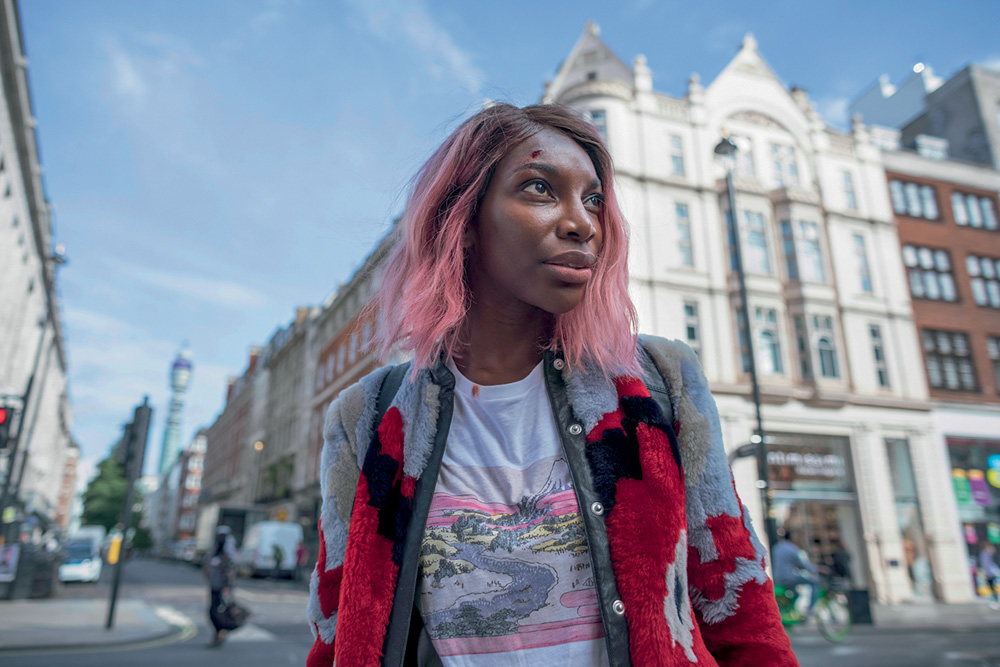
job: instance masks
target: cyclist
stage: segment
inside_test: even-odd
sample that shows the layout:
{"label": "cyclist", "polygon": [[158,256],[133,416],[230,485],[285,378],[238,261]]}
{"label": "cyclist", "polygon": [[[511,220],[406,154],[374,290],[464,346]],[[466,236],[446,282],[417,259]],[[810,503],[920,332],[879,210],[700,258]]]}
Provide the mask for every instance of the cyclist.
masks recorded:
{"label": "cyclist", "polygon": [[786,530],[782,538],[773,550],[773,578],[776,585],[789,589],[794,590],[799,586],[808,586],[810,590],[810,595],[807,616],[811,616],[818,597],[819,585],[816,566],[811,563],[807,554],[795,543],[791,532]]}

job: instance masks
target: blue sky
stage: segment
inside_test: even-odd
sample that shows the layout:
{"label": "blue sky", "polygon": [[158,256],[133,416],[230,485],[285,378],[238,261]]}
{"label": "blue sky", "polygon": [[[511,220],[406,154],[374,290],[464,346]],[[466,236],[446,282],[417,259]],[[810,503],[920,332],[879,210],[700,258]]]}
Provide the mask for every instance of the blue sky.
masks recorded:
{"label": "blue sky", "polygon": [[66,245],[70,263],[60,270],[76,436],[88,461],[103,457],[133,405],[148,393],[155,408],[147,470],[157,462],[168,395],[167,368],[184,340],[190,341],[195,368],[184,417],[184,444],[199,426],[210,424],[222,406],[226,376],[242,372],[249,345],[265,343],[277,326],[290,320],[297,305],[317,304],[351,274],[401,208],[407,181],[437,143],[487,97],[524,105],[536,101],[590,18],[601,26],[603,38],[627,63],[642,52],[653,71],[655,89],[680,96],[694,71],[707,86],[734,55],[745,32],[754,32],[764,57],[785,83],[806,88],[830,124],[846,125],[846,104],[886,72],[899,85],[919,60],[946,78],[972,61],[1000,68],[1000,2],[813,2],[521,2],[490,3],[413,1],[223,0],[178,3],[159,0],[21,0],[21,13],[46,189],[56,213],[56,239]]}

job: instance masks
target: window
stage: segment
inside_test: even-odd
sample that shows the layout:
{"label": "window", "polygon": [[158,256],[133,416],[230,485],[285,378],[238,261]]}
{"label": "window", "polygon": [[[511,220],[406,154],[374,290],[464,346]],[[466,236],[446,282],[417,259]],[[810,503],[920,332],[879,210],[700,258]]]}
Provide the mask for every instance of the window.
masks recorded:
{"label": "window", "polygon": [[907,268],[912,297],[955,302],[957,298],[949,256],[946,251],[910,245],[904,245],[903,250],[904,263]]}
{"label": "window", "polygon": [[795,315],[794,320],[797,352],[799,357],[800,371],[802,379],[807,381],[812,379],[812,367],[809,344],[808,343],[808,334],[806,329],[804,317],[800,315]]}
{"label": "window", "polygon": [[928,379],[931,387],[954,390],[977,391],[978,387],[968,344],[968,337],[965,333],[929,330],[923,330],[922,335]]}
{"label": "window", "polygon": [[783,374],[783,369],[779,337],[777,331],[777,319],[775,309],[763,308],[756,308],[756,318],[760,348],[758,356],[760,363],[760,372],[770,375]]}
{"label": "window", "polygon": [[793,146],[771,143],[771,152],[774,169],[774,176],[778,187],[784,187],[790,185],[798,185],[799,180],[797,166],[795,150]]}
{"label": "window", "polygon": [[998,222],[992,198],[987,197],[979,197],[975,195],[953,192],[951,197],[952,211],[956,224],[963,226],[970,226],[976,228],[985,228],[989,230],[998,230]]}
{"label": "window", "polygon": [[994,308],[1000,308],[1000,260],[978,256],[970,255],[966,259],[966,268],[970,278],[971,287],[975,303],[980,306],[988,306]]}
{"label": "window", "polygon": [[890,181],[890,192],[893,208],[897,214],[906,213],[906,199],[903,190],[903,183],[897,180]]}
{"label": "window", "polygon": [[854,241],[856,258],[858,266],[860,285],[862,291],[866,293],[873,293],[870,269],[867,254],[864,236],[860,234],[853,235]]}
{"label": "window", "polygon": [[889,382],[883,342],[879,325],[870,325],[870,334],[872,345],[874,360],[878,383],[880,387],[890,387]]}
{"label": "window", "polygon": [[795,242],[791,224],[789,221],[781,221],[783,248],[785,254],[787,275],[789,280],[798,280],[799,278],[796,254],[795,251]]}
{"label": "window", "polygon": [[846,207],[852,210],[857,210],[857,199],[854,187],[852,174],[848,171],[844,171],[843,174],[844,188]]}
{"label": "window", "polygon": [[606,111],[602,109],[590,109],[587,113],[588,119],[595,128],[604,142],[607,143],[607,126]]}
{"label": "window", "polygon": [[817,348],[820,364],[821,376],[825,378],[839,378],[839,368],[836,350],[833,320],[830,316],[813,315],[813,327],[819,335],[817,342]]}
{"label": "window", "polygon": [[670,135],[670,142],[671,170],[672,175],[683,176],[685,172],[684,165],[682,137],[676,135]]}
{"label": "window", "polygon": [[988,335],[986,341],[987,352],[991,362],[993,373],[994,387],[1000,393],[1000,337]]}
{"label": "window", "polygon": [[935,220],[939,219],[939,212],[934,188],[931,186],[892,180],[890,184],[890,193],[894,211],[898,214]]}
{"label": "window", "polygon": [[734,135],[729,138],[738,148],[736,155],[736,174],[741,177],[751,179],[756,178],[756,174],[753,151],[753,144],[749,137],[740,135]]}
{"label": "window", "polygon": [[746,226],[747,253],[745,269],[749,272],[767,275],[771,273],[764,218],[762,213],[748,211],[744,211],[744,219]]}
{"label": "window", "polygon": [[789,279],[811,282],[825,282],[825,274],[820,245],[818,225],[814,222],[796,221],[794,228],[788,221],[782,221],[782,228],[783,243]]}
{"label": "window", "polygon": [[678,236],[678,249],[680,257],[680,265],[688,267],[694,267],[693,250],[689,209],[687,204],[679,203],[675,203],[675,212]]}
{"label": "window", "polygon": [[698,311],[698,303],[693,300],[684,300],[683,304],[685,327],[685,338],[687,343],[696,353],[700,358],[700,325]]}

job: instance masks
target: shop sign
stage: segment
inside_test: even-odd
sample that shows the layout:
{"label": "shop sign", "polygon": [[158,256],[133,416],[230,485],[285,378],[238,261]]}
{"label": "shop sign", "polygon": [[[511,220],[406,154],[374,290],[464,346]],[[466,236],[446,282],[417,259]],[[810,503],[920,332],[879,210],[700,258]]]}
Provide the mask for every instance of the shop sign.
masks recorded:
{"label": "shop sign", "polygon": [[991,543],[996,544],[1000,544],[1000,524],[991,522],[987,524],[987,538]]}
{"label": "shop sign", "polygon": [[956,500],[959,504],[970,504],[972,501],[972,495],[968,478],[965,470],[956,468],[952,470],[952,475],[953,487]]}
{"label": "shop sign", "polygon": [[987,479],[992,486],[1000,488],[1000,454],[989,455],[987,459],[988,470],[987,471]]}
{"label": "shop sign", "polygon": [[774,482],[776,489],[850,491],[852,487],[847,456],[848,444],[847,438],[782,434],[774,439],[779,441],[768,446],[767,459],[770,479]]}
{"label": "shop sign", "polygon": [[991,505],[991,495],[984,476],[983,470],[973,469],[968,470],[968,481],[972,496],[972,500],[976,505],[987,506]]}

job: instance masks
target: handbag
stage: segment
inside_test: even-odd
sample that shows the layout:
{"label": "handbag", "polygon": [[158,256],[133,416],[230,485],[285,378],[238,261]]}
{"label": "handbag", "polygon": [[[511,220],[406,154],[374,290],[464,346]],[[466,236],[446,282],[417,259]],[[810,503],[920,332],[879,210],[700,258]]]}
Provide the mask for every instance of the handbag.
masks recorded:
{"label": "handbag", "polygon": [[218,608],[218,617],[223,629],[230,630],[234,630],[245,624],[251,613],[248,608],[240,604],[230,597],[226,598],[224,597]]}

